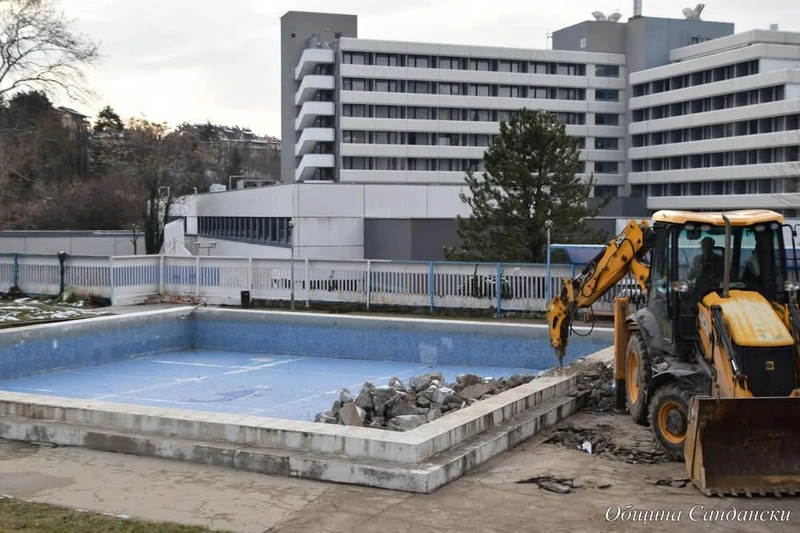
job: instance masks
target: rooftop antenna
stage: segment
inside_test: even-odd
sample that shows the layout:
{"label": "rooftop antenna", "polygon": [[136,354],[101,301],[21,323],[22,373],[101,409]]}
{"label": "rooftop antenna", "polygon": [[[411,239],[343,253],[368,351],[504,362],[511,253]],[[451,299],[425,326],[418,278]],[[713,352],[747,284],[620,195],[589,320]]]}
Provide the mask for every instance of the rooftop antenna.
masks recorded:
{"label": "rooftop antenna", "polygon": [[618,10],[608,16],[608,21],[613,22],[618,22],[622,16],[620,12]]}
{"label": "rooftop antenna", "polygon": [[705,6],[706,5],[702,3],[698,3],[694,9],[688,7],[683,9],[682,12],[684,16],[687,20],[701,20],[700,16]]}
{"label": "rooftop antenna", "polygon": [[606,21],[607,19],[606,15],[600,11],[593,11],[592,14],[596,21]]}

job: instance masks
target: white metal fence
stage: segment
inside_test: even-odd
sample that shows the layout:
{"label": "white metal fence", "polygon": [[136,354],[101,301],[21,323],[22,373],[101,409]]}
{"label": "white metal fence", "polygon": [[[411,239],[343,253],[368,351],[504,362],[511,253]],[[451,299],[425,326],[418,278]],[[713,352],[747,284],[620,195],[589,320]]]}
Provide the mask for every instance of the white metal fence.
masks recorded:
{"label": "white metal fence", "polygon": [[[503,264],[440,262],[295,260],[293,266],[291,260],[203,256],[184,257],[153,255],[103,257],[67,256],[62,266],[57,256],[0,255],[0,291],[15,285],[28,294],[55,295],[60,294],[63,268],[63,286],[112,299],[113,305],[127,305],[141,302],[154,294],[196,296],[211,304],[240,304],[243,291],[250,291],[250,299],[291,300],[294,285],[294,297],[299,308],[315,302],[357,303],[365,306],[386,305],[437,308],[497,309],[498,315],[505,311],[542,312],[546,309],[547,287],[547,266],[540,264]],[[551,265],[552,294],[560,291],[562,277],[575,277],[579,269],[576,265]],[[593,306],[593,311],[611,311],[615,295],[633,283],[627,277]]]}

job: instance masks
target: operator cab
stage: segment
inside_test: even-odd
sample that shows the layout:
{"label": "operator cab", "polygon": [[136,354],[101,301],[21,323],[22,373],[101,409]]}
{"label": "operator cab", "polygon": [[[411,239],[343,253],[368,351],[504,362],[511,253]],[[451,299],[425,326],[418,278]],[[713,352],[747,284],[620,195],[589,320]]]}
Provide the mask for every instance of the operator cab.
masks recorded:
{"label": "operator cab", "polygon": [[[716,222],[712,224],[690,220],[656,220],[653,226],[654,240],[650,285],[648,297],[661,329],[664,348],[675,355],[680,355],[691,350],[697,339],[698,305],[709,292],[722,293],[725,268],[725,226]],[[734,222],[731,228],[730,273],[729,289],[758,291],[767,301],[782,302],[787,299],[788,291],[796,289],[796,284],[787,279],[787,262],[783,236],[783,226],[778,220],[747,224]]]}

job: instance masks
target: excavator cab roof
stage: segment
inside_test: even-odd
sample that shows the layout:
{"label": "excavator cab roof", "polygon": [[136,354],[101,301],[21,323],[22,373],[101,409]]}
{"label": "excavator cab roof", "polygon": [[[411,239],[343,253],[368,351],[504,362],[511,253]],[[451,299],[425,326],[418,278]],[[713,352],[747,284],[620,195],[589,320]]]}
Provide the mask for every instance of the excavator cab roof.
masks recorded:
{"label": "excavator cab roof", "polygon": [[[660,210],[653,214],[652,218],[654,222],[673,224],[684,224],[692,222],[700,224],[724,227],[726,222],[722,219],[723,212],[700,212],[677,210]],[[750,209],[748,210],[739,210],[725,211],[724,213],[730,221],[732,226],[748,226],[754,224],[769,222],[776,222],[782,224],[784,220],[782,215],[774,211],[763,209]]]}

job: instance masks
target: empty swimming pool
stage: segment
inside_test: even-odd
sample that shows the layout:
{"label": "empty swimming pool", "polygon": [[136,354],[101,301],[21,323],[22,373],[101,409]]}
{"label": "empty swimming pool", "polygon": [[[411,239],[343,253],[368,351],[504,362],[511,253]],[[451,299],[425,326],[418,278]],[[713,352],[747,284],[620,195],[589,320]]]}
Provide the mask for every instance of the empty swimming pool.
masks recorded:
{"label": "empty swimming pool", "polygon": [[[393,376],[405,381],[412,376],[439,371],[449,382],[464,372],[490,377],[532,374],[553,366],[554,360],[544,329],[515,324],[331,316],[311,314],[210,309],[198,309],[190,312],[144,314],[32,328],[27,332],[2,332],[0,348],[0,390],[85,400],[299,420],[313,420],[316,414],[329,409],[343,387],[355,395],[366,380],[377,386],[386,385]],[[609,338],[601,335],[571,341],[568,362],[608,346]]]}

